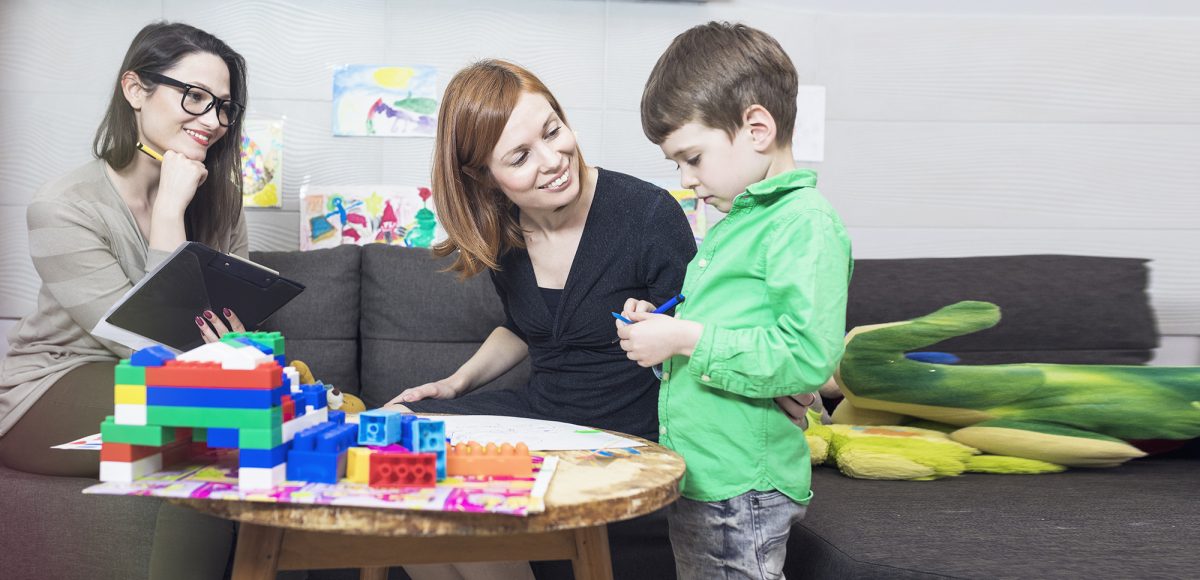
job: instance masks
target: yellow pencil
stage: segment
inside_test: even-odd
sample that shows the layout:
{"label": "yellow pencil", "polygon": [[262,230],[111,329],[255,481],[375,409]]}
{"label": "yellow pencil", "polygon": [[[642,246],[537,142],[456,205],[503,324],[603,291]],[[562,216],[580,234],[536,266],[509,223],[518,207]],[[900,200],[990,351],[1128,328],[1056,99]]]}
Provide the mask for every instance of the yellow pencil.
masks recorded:
{"label": "yellow pencil", "polygon": [[136,145],[139,150],[140,150],[149,156],[159,161],[163,161],[163,156],[149,147],[144,145],[139,141]]}

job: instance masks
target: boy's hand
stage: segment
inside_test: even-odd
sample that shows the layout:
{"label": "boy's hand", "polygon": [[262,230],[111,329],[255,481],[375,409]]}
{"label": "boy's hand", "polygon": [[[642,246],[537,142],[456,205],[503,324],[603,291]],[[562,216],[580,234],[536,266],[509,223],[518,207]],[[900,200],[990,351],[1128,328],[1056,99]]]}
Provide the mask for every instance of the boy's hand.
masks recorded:
{"label": "boy's hand", "polygon": [[793,423],[802,429],[807,429],[808,424],[807,417],[807,410],[816,403],[816,394],[812,393],[804,393],[800,394],[780,397],[774,399],[776,403],[788,416]]}
{"label": "boy's hand", "polygon": [[666,315],[651,313],[643,310],[627,311],[622,314],[636,324],[629,325],[618,324],[618,332],[621,347],[627,352],[627,357],[643,367],[652,367],[677,354],[690,356],[703,331],[703,325],[693,321],[680,320]]}

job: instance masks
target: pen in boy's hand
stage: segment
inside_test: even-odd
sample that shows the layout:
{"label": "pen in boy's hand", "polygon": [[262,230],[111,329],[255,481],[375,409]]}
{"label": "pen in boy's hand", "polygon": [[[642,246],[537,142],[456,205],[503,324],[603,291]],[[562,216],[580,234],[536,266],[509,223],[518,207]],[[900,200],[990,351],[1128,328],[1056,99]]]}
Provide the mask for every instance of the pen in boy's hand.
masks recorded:
{"label": "pen in boy's hand", "polygon": [[[682,294],[678,294],[661,305],[652,312],[654,314],[662,314],[674,307],[685,300],[685,296]],[[614,318],[626,324],[632,324],[634,322],[616,312],[611,312]],[[612,340],[612,344],[618,342],[620,338]]]}
{"label": "pen in boy's hand", "polygon": [[633,322],[627,318],[616,312],[612,312],[613,317],[618,320],[626,324],[633,324]]}

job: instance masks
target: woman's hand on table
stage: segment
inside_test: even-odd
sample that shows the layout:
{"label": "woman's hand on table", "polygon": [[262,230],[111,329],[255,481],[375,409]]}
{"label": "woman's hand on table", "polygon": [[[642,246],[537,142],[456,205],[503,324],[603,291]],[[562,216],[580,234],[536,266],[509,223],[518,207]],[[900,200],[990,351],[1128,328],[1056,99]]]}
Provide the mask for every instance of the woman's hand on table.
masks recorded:
{"label": "woman's hand on table", "polygon": [[388,402],[384,407],[402,407],[406,403],[416,402],[425,399],[452,399],[457,397],[462,387],[459,381],[451,377],[404,390],[397,396]]}
{"label": "woman's hand on table", "polygon": [[194,321],[197,325],[205,342],[209,343],[217,341],[228,332],[245,332],[246,330],[243,324],[233,311],[227,308],[222,308],[223,319],[211,310],[206,310],[196,317]]}

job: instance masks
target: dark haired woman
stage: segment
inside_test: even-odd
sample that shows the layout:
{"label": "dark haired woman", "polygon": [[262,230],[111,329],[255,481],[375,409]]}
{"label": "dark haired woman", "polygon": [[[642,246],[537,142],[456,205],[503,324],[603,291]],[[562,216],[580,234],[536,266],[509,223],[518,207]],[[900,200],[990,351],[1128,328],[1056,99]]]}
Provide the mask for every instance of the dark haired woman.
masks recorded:
{"label": "dark haired woman", "polygon": [[[90,334],[103,312],[182,243],[191,239],[245,257],[248,250],[246,225],[241,206],[240,180],[232,179],[240,163],[241,117],[246,101],[246,68],[243,58],[223,42],[204,31],[179,23],[154,23],[143,28],[133,40],[118,73],[109,106],[93,142],[96,159],[41,187],[27,209],[30,255],[41,280],[37,309],[22,319],[9,334],[10,350],[0,364],[0,464],[21,471],[50,475],[97,477],[99,462],[94,454],[49,449],[54,446],[95,432],[113,406],[113,365],[130,350]],[[160,510],[151,575],[170,575],[169,567],[191,565],[190,574],[210,570],[219,578],[225,567],[232,527],[180,508]],[[226,328],[215,312],[197,313],[196,323],[207,337]],[[171,541],[181,547],[172,553],[158,549]],[[138,150],[139,142],[162,159]]]}

